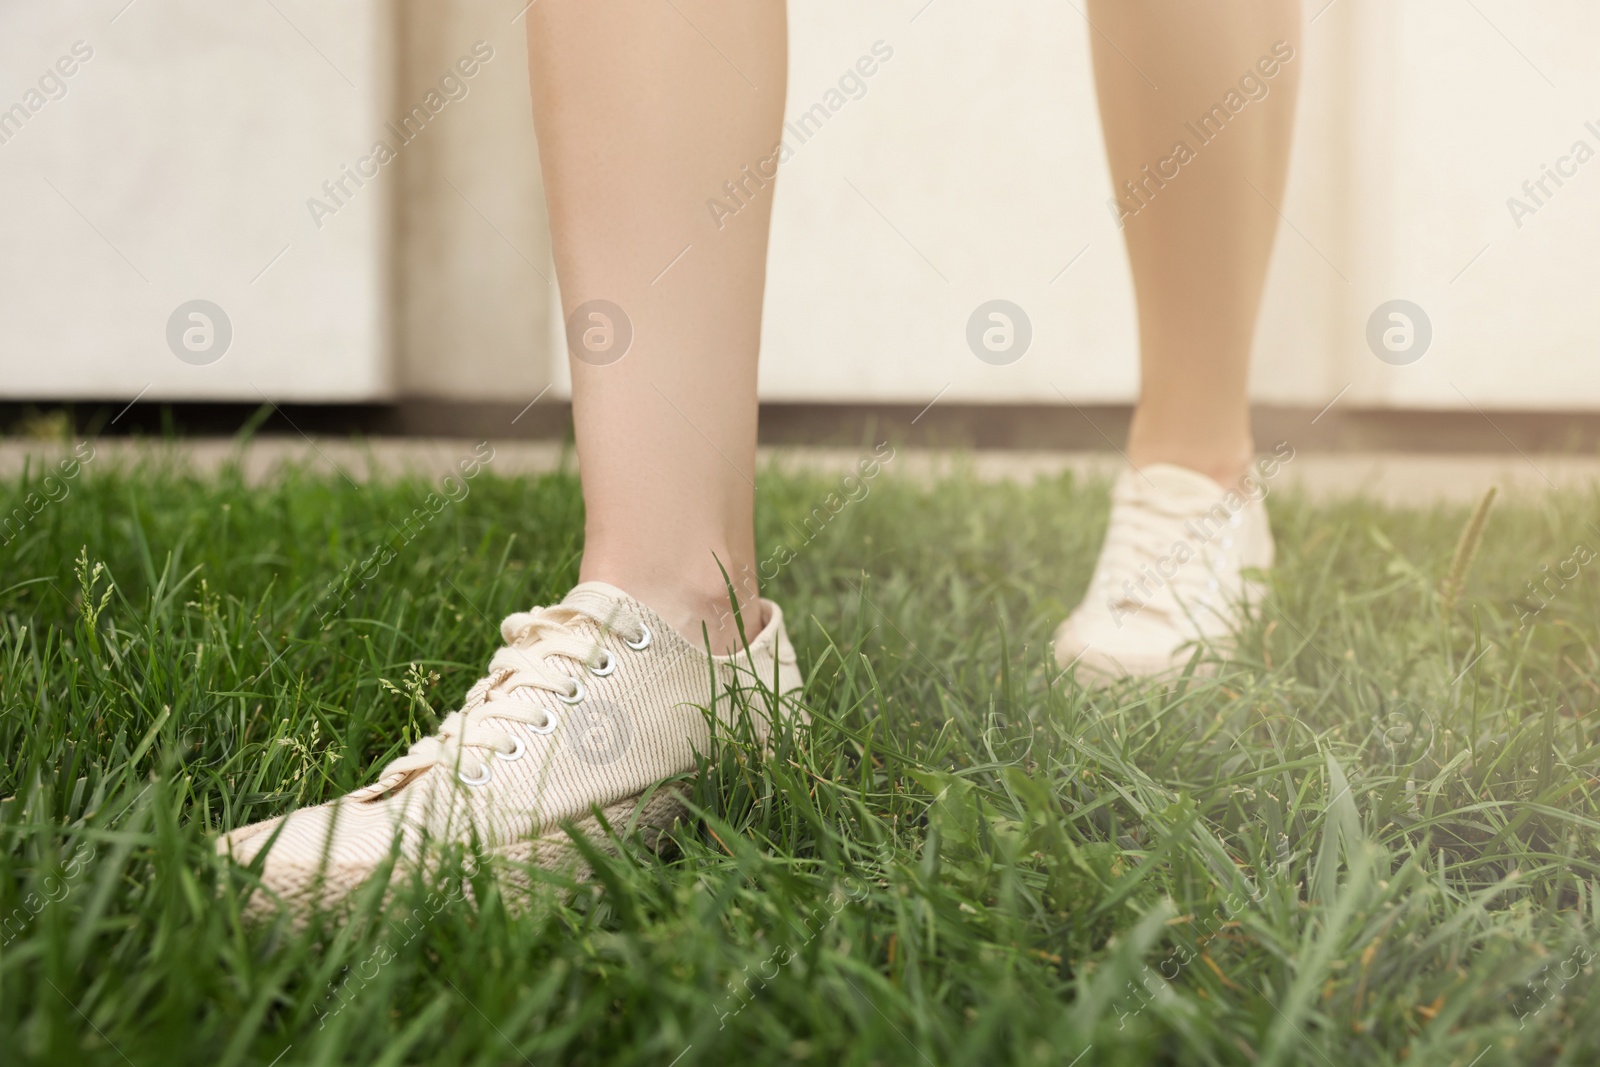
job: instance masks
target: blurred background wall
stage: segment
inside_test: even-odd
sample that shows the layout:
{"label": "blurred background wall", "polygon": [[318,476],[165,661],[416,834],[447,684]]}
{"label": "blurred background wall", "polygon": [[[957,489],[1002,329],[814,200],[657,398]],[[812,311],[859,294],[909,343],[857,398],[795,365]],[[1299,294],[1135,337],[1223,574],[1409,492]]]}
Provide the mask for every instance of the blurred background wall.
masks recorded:
{"label": "blurred background wall", "polygon": [[[527,87],[521,0],[238,0],[13,0],[0,8],[0,372],[0,399],[523,402],[568,388]],[[1059,0],[793,0],[788,115],[826,110],[779,173],[762,365],[764,399],[832,403],[1129,403],[1137,386],[1131,291],[1093,99],[1084,6]],[[1600,205],[1600,7],[1571,0],[1309,0],[1298,55],[1303,81],[1299,129],[1255,363],[1255,398],[1292,407],[1524,410],[1600,408],[1600,302],[1595,301]],[[972,309],[995,297],[1016,302],[1032,320],[1034,344],[1019,362],[997,367],[975,360],[964,338]],[[1369,318],[1394,299],[1420,307],[1432,340],[1419,359],[1385,363],[1368,344]],[[704,0],[672,0],[708,40],[705,61],[741,86],[738,58],[716,48],[716,18]],[[861,93],[834,94],[843,73],[874,52],[881,60]],[[232,336],[218,348],[215,306]],[[199,324],[186,359],[173,346]]]}

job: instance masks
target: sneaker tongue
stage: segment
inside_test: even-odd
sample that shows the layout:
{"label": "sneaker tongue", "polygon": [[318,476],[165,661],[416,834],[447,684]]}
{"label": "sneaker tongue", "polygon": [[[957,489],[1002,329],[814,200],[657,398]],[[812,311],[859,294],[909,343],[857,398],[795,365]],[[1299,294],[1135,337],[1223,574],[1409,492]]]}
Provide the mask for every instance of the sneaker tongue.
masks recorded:
{"label": "sneaker tongue", "polygon": [[569,607],[591,617],[605,619],[619,610],[618,602],[632,599],[622,590],[605,582],[589,581],[574,586],[562,601],[562,606]]}
{"label": "sneaker tongue", "polygon": [[1126,478],[1146,489],[1152,486],[1159,492],[1181,496],[1203,497],[1215,501],[1228,493],[1226,488],[1200,472],[1174,464],[1156,463],[1126,473]]}

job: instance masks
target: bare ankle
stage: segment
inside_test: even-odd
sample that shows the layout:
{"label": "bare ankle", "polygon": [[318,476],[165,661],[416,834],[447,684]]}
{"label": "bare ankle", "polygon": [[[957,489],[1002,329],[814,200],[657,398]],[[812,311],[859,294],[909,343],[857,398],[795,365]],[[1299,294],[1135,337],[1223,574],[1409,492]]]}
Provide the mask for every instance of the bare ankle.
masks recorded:
{"label": "bare ankle", "polygon": [[1158,463],[1168,463],[1195,471],[1226,487],[1236,487],[1250,471],[1254,447],[1247,442],[1240,446],[1231,448],[1209,446],[1204,448],[1186,447],[1171,443],[1139,446],[1130,443],[1129,460],[1136,467],[1140,468]]}
{"label": "bare ankle", "polygon": [[[737,651],[747,639],[753,638],[759,633],[763,623],[763,612],[758,599],[741,599],[736,605],[725,595],[716,602],[715,612],[706,611],[696,623],[696,643],[704,644],[708,636],[714,653]],[[706,632],[699,631],[702,624]]]}
{"label": "bare ankle", "polygon": [[714,654],[737,652],[742,646],[740,635],[741,627],[746,639],[754,638],[764,623],[758,588],[753,580],[742,582],[730,572],[729,579],[734,595],[730,597],[727,584],[712,589],[709,582],[703,587],[687,587],[680,583],[653,581],[642,576],[622,574],[584,567],[581,579],[603,581],[616,586],[646,605],[694,646],[704,648],[708,644]]}
{"label": "bare ankle", "polygon": [[725,654],[738,651],[742,646],[741,629],[745,640],[752,638],[760,631],[763,621],[759,599],[754,595],[742,595],[734,602],[724,589],[720,594],[692,593],[677,591],[660,591],[653,597],[641,595],[641,599],[696,647],[708,647],[713,654]]}

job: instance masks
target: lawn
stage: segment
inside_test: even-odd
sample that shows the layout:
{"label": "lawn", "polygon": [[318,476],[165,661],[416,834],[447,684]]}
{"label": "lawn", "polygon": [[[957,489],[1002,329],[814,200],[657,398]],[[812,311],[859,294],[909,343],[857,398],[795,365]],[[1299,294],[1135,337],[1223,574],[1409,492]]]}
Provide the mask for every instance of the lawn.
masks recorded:
{"label": "lawn", "polygon": [[252,927],[237,918],[249,880],[214,857],[216,832],[353,789],[456,705],[495,647],[501,615],[561,597],[578,570],[582,512],[576,477],[393,478],[362,486],[312,467],[249,486],[237,470],[201,477],[165,462],[136,468],[97,461],[66,479],[0,483],[0,516],[26,510],[0,556],[0,1055],[6,1063],[177,1064],[1012,1064],[1594,1064],[1600,1057],[1600,1005],[1591,958],[1600,916],[1599,610],[1590,573],[1600,499],[1588,493],[1495,504],[1473,554],[1457,551],[1472,508],[1393,511],[1359,500],[1317,505],[1283,490],[1271,499],[1281,558],[1270,601],[1218,675],[1092,693],[1057,675],[1047,641],[1087,581],[1106,514],[1106,486],[1062,476],[1028,485],[983,484],[959,472],[933,485],[890,473],[852,486],[831,475],[768,472],[759,479],[759,535],[807,677],[810,739],[769,759],[730,745],[695,783],[694,817],[660,857],[631,844],[574,892],[543,891],[535,908],[513,908],[484,880],[465,898],[405,887],[385,912],[373,893],[350,923]]}

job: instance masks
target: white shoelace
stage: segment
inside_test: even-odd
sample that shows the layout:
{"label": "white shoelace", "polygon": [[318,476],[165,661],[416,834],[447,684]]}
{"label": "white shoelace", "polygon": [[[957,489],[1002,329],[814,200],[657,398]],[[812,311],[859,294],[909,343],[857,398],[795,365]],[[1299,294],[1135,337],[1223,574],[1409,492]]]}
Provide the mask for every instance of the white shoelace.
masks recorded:
{"label": "white shoelace", "polygon": [[[1116,493],[1104,548],[1092,582],[1095,599],[1104,605],[1113,603],[1171,614],[1162,590],[1169,591],[1174,600],[1192,610],[1201,607],[1214,608],[1220,589],[1216,566],[1233,547],[1237,528],[1242,522],[1242,513],[1234,513],[1224,527],[1202,541],[1184,523],[1197,515],[1193,505],[1173,507],[1181,503],[1134,480]],[[1178,564],[1174,551],[1180,543],[1187,543],[1191,553],[1188,559]],[[1141,599],[1140,586],[1153,594]],[[1124,583],[1132,581],[1134,590],[1131,594]]]}
{"label": "white shoelace", "polygon": [[587,693],[580,675],[558,669],[549,661],[564,658],[598,678],[610,674],[616,667],[614,656],[594,639],[572,628],[583,617],[620,634],[629,647],[639,652],[648,647],[652,635],[642,621],[618,610],[605,619],[572,605],[560,604],[511,614],[500,625],[505,646],[496,651],[489,664],[489,672],[468,691],[461,709],[447,714],[436,733],[413,744],[407,754],[390,762],[379,777],[379,781],[437,766],[452,768],[468,785],[488,781],[490,756],[509,761],[520,759],[525,750],[524,741],[493,725],[493,720],[526,723],[535,733],[548,734],[560,724],[549,707],[519,695],[521,690],[546,691],[567,704],[580,704]]}

